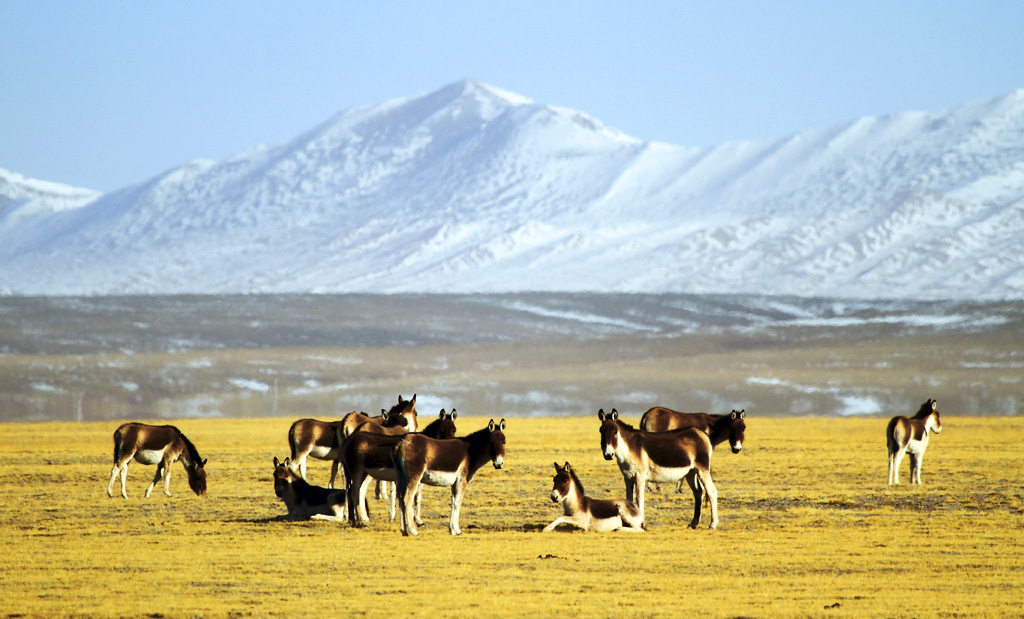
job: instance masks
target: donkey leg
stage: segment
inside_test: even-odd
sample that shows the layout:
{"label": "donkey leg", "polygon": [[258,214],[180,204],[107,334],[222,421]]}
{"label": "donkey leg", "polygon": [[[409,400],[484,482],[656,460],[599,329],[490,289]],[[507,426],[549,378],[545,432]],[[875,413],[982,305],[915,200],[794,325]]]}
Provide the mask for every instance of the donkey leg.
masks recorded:
{"label": "donkey leg", "polygon": [[710,529],[715,529],[719,521],[718,517],[717,502],[717,490],[712,480],[710,470],[699,472],[700,481],[707,493],[710,504],[711,512],[711,518]]}
{"label": "donkey leg", "polygon": [[920,484],[920,471],[922,454],[909,453],[910,465],[910,470],[911,484]]}
{"label": "donkey leg", "polygon": [[171,476],[172,470],[170,465],[165,466],[164,483],[164,494],[169,497],[172,496],[170,490]]}
{"label": "donkey leg", "polygon": [[[339,462],[336,460],[332,460],[331,475],[330,480],[327,487],[331,489],[335,488],[335,482],[339,468]],[[344,486],[344,482],[343,480],[342,486]]]}
{"label": "donkey leg", "polygon": [[369,475],[363,475],[359,484],[357,500],[357,506],[358,518],[363,525],[369,525],[370,523],[367,506],[367,491],[372,479]]}
{"label": "donkey leg", "polygon": [[637,481],[635,477],[630,477],[624,476],[626,491],[626,500],[628,500],[636,502],[636,491]]}
{"label": "donkey leg", "polygon": [[148,499],[150,497],[153,490],[156,486],[163,478],[164,471],[163,470],[164,466],[162,462],[157,464],[156,473],[153,480],[146,490],[144,496]]}
{"label": "donkey leg", "polygon": [[452,487],[452,492],[451,515],[449,529],[451,535],[460,535],[462,532],[459,526],[459,519],[462,501],[468,483],[464,477],[460,475]]}
{"label": "donkey leg", "polygon": [[422,470],[418,475],[414,474],[409,478],[405,484],[399,483],[399,488],[398,492],[401,497],[401,501],[402,529],[403,535],[410,535],[414,536],[418,535],[418,530],[413,516],[414,497],[421,483]]}
{"label": "donkey leg", "polygon": [[647,478],[646,475],[638,475],[634,480],[634,486],[637,497],[635,503],[640,511],[644,513],[645,497],[645,490]]}
{"label": "donkey leg", "polygon": [[129,461],[124,463],[121,468],[121,494],[123,498],[127,499],[126,483],[127,477]]}
{"label": "donkey leg", "polygon": [[893,457],[894,461],[893,467],[893,479],[892,483],[896,485],[900,484],[899,479],[899,469],[902,463],[903,458],[906,453],[906,448],[898,449]]}
{"label": "donkey leg", "polygon": [[423,521],[421,517],[421,505],[423,489],[423,485],[421,484],[418,489],[415,496],[415,521],[417,525],[423,525]]}
{"label": "donkey leg", "polygon": [[690,486],[694,499],[694,515],[689,526],[694,529],[698,527],[702,512],[703,498],[703,494],[704,490],[697,478],[697,473],[696,469],[692,469],[685,477],[686,483]]}
{"label": "donkey leg", "polygon": [[120,472],[120,467],[115,463],[114,467],[112,468],[108,485],[106,490],[108,497],[113,497],[113,487],[115,483]]}

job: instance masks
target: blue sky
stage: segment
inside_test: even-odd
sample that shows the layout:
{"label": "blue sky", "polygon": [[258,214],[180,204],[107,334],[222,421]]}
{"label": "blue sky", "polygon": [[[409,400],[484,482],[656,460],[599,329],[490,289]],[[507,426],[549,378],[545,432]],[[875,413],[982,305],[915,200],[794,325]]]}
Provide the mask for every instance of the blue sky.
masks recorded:
{"label": "blue sky", "polygon": [[731,140],[779,137],[860,117],[909,110],[939,110],[1024,87],[1024,1],[863,1],[535,2],[530,1],[430,2],[101,2],[6,0],[0,3],[0,167],[41,179],[108,191],[141,181],[195,158],[220,159],[256,145],[287,141],[348,107],[427,92],[464,78],[474,78],[545,103],[579,109],[637,138],[704,147]]}

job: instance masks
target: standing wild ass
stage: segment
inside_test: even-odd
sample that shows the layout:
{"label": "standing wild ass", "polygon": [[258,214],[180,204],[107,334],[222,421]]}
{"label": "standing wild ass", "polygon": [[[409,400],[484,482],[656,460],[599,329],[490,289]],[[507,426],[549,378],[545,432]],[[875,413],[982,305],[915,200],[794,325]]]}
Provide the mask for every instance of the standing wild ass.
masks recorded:
{"label": "standing wild ass", "polygon": [[459,518],[462,501],[468,485],[474,478],[477,471],[490,461],[496,469],[502,469],[506,441],[503,432],[506,426],[504,418],[496,425],[492,418],[487,427],[467,436],[448,440],[432,439],[421,434],[407,434],[393,447],[392,456],[397,476],[398,497],[401,516],[401,531],[403,535],[419,535],[413,515],[414,498],[421,484],[451,487],[452,498],[449,531],[451,535],[460,535]]}
{"label": "standing wild ass", "polygon": [[[364,526],[370,523],[366,507],[366,493],[371,477],[381,482],[394,483],[397,479],[392,459],[392,450],[406,432],[386,432],[387,428],[376,428],[380,431],[361,427],[342,443],[341,458],[347,483],[349,519],[352,526]],[[449,414],[442,408],[438,417],[423,429],[423,435],[431,438],[442,439],[454,438],[456,431],[455,420],[458,414],[454,408]],[[390,495],[389,516],[395,520],[397,491]],[[421,491],[416,496],[416,523],[422,524],[420,517]]]}
{"label": "standing wild ass", "polygon": [[897,416],[891,419],[887,426],[886,435],[889,461],[888,470],[888,484],[899,484],[898,470],[904,454],[910,454],[911,483],[921,484],[920,476],[922,460],[929,441],[929,434],[933,431],[937,434],[941,432],[941,422],[936,400],[928,399],[913,417]]}
{"label": "standing wild ass", "polygon": [[690,528],[696,528],[700,520],[704,491],[706,491],[711,509],[710,529],[718,525],[717,500],[717,491],[712,481],[710,467],[712,448],[710,439],[707,434],[696,428],[686,428],[657,433],[640,431],[619,420],[616,409],[606,415],[602,408],[598,414],[600,420],[601,449],[606,460],[616,459],[626,485],[626,499],[634,501],[641,513],[645,513],[644,493],[647,482],[675,482],[685,478],[692,490],[695,504]]}

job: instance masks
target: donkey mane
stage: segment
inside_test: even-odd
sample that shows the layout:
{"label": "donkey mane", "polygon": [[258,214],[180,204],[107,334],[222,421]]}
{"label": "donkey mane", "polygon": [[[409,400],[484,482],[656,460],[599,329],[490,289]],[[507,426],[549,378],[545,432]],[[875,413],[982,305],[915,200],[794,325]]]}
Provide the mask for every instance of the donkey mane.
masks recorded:
{"label": "donkey mane", "polygon": [[932,411],[933,401],[931,398],[921,405],[919,411],[912,417],[915,419],[923,419],[929,416]]}
{"label": "donkey mane", "polygon": [[193,443],[175,426],[168,426],[172,429],[180,436],[185,444],[189,454],[189,458],[194,466],[202,463],[202,459]]}
{"label": "donkey mane", "polygon": [[580,497],[585,496],[585,492],[583,486],[581,482],[577,476],[574,469],[570,466],[568,471],[572,481],[576,488]]}
{"label": "donkey mane", "polygon": [[445,420],[445,419],[440,418],[435,419],[421,430],[420,429],[420,433],[429,435],[433,432],[437,432],[437,431],[440,426]]}
{"label": "donkey mane", "polygon": [[483,435],[489,435],[492,431],[487,427],[483,428],[463,437],[456,437],[457,439],[468,442],[473,442],[478,439]]}

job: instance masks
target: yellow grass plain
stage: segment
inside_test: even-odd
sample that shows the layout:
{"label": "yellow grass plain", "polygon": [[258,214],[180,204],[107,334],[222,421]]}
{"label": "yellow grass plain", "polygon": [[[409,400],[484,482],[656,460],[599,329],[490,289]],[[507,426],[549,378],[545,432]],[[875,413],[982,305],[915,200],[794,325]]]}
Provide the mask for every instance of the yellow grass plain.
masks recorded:
{"label": "yellow grass plain", "polygon": [[[106,497],[115,422],[3,424],[0,445],[0,617],[307,617],[460,616],[685,617],[1010,617],[1024,614],[1024,514],[1022,418],[960,418],[946,415],[942,434],[934,436],[924,461],[922,486],[910,486],[906,461],[900,487],[886,486],[885,418],[749,418],[746,450],[737,456],[721,448],[712,459],[721,517],[719,530],[688,530],[693,498],[666,486],[648,493],[647,534],[539,532],[561,512],[549,498],[554,462],[572,462],[590,496],[622,496],[624,486],[615,464],[600,457],[597,417],[508,419],[505,469],[483,468],[469,488],[461,515],[462,537],[447,535],[448,490],[427,487],[420,538],[403,538],[378,501],[371,504],[372,526],[359,530],[334,523],[273,521],[284,509],[271,488],[272,458],[286,456],[289,418],[176,420],[209,462],[209,495],[198,498],[189,491],[181,465],[174,465],[171,499],[156,490],[149,500],[142,497],[155,469],[134,463],[129,470],[128,500]],[[326,484],[329,464],[311,460],[310,480]],[[488,418],[459,417],[460,435],[484,426]]]}

